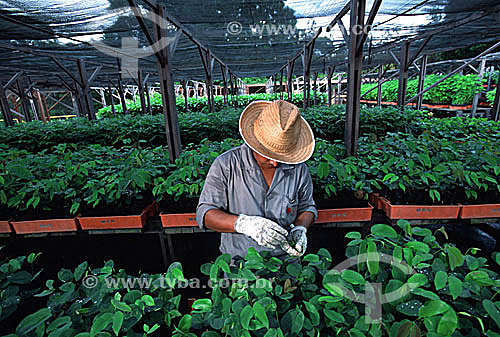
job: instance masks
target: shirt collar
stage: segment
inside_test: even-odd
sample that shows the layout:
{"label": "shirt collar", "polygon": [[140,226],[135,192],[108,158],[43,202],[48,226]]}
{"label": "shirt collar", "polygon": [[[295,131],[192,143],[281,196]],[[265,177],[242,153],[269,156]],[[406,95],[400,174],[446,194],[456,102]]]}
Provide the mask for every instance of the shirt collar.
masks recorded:
{"label": "shirt collar", "polygon": [[[250,169],[259,169],[259,167],[253,155],[252,149],[245,143],[244,142],[241,146],[242,156],[242,163],[245,168]],[[296,166],[292,164],[279,163],[277,167],[277,169],[279,168],[283,170],[293,169]]]}

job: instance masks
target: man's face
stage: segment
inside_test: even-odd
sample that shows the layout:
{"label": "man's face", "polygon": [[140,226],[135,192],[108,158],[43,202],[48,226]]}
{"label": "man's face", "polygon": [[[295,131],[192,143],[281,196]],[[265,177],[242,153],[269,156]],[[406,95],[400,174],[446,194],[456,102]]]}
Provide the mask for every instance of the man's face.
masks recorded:
{"label": "man's face", "polygon": [[272,160],[262,156],[256,152],[252,150],[254,157],[261,168],[266,169],[276,168],[278,164],[278,162],[274,160]]}

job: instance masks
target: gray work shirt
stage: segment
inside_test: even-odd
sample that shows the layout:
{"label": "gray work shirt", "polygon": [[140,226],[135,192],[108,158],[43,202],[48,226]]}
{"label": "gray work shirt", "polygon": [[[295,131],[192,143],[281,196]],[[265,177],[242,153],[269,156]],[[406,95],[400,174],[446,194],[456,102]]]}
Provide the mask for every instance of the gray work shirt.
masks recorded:
{"label": "gray work shirt", "polygon": [[[227,151],[216,158],[208,172],[196,211],[196,220],[200,228],[204,228],[204,217],[207,211],[214,209],[219,209],[235,215],[243,214],[257,216],[261,216],[274,221],[288,230],[300,212],[309,211],[314,213],[314,221],[317,217],[317,212],[313,198],[313,186],[311,176],[305,163],[289,165],[279,162],[269,189],[251,149],[244,144]],[[252,238],[240,233],[221,233],[220,252],[229,254],[233,257],[245,257],[249,247],[254,247],[258,251],[268,250],[274,257],[286,254],[281,248],[271,249],[258,245]]]}

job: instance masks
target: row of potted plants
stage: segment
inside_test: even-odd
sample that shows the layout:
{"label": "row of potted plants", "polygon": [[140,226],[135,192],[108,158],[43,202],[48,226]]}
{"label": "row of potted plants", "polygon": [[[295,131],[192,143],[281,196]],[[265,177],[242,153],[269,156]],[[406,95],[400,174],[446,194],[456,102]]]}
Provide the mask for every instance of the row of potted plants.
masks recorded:
{"label": "row of potted plants", "polygon": [[[281,93],[275,93],[271,94],[263,93],[256,93],[249,95],[238,95],[237,100],[239,106],[246,106],[253,101],[258,100],[274,100],[281,99]],[[208,112],[208,101],[207,97],[190,97],[188,100],[188,112]],[[154,93],[150,98],[152,114],[163,114],[162,101],[160,93]],[[135,103],[131,100],[127,100],[127,114],[138,115],[142,114],[140,100],[137,98]],[[104,118],[113,116],[112,110],[110,106],[98,109],[97,116],[99,118]],[[290,101],[298,107],[303,107],[303,93],[296,93],[291,96]],[[217,112],[225,108],[223,96],[218,95],[214,97],[214,107]],[[178,112],[186,112],[185,101],[183,96],[176,96],[176,107]],[[324,104],[327,100],[327,94],[318,92],[316,94],[316,99],[318,104]],[[123,114],[123,109],[120,103],[119,105],[115,105],[115,114]],[[285,93],[283,98],[288,100],[288,95]],[[314,95],[312,92],[311,96],[314,100]]]}
{"label": "row of potted plants", "polygon": [[[394,205],[387,199],[375,193],[369,195],[370,202],[364,207],[319,209],[316,224],[328,223],[359,222],[371,221],[373,209],[381,209],[390,220],[404,219],[408,220],[453,219],[487,219],[500,218],[500,204],[460,205]],[[128,215],[78,216],[73,218],[17,221],[13,218],[0,222],[0,234],[6,234],[13,232],[20,234],[59,232],[74,232],[81,230],[143,229],[148,219],[158,214],[158,204],[153,202],[142,210],[139,215]],[[195,213],[168,213],[160,212],[159,217],[164,228],[181,227],[198,227]]]}
{"label": "row of potted plants", "polygon": [[[139,143],[143,147],[153,147],[167,144],[163,115],[142,115],[134,116],[126,115],[112,118],[107,118],[97,121],[90,121],[84,118],[77,118],[66,121],[57,121],[46,124],[37,121],[19,124],[13,127],[0,127],[0,143],[21,149],[37,152],[64,143],[87,144],[97,144],[118,147]],[[213,141],[221,141],[226,138],[239,138],[238,121],[243,108],[226,108],[210,114],[198,112],[184,113],[179,113],[179,125],[182,144],[199,143],[200,139],[206,138]],[[408,110],[403,113],[394,108],[369,108],[363,107],[360,112],[361,134],[373,133],[382,138],[386,133],[401,130],[408,126],[416,133],[421,132],[419,125],[422,121],[431,117],[419,111]],[[345,106],[337,105],[330,107],[323,106],[308,108],[301,112],[312,128],[315,135],[325,139],[342,139],[345,122]]]}
{"label": "row of potted plants", "polygon": [[[400,220],[395,227],[382,224],[373,225],[365,236],[356,231],[345,234],[349,241],[344,254],[350,264],[340,263],[344,257],[333,257],[328,249],[322,248],[316,253],[297,258],[281,260],[251,248],[243,260],[235,266],[230,266],[230,255],[224,254],[200,267],[203,278],[192,279],[179,262],[174,262],[162,274],[131,275],[108,260],[101,268],[93,268],[85,261],[71,269],[63,268],[55,275],[40,276],[38,254],[1,259],[0,264],[0,288],[2,296],[0,321],[8,333],[19,336],[69,336],[126,335],[130,337],[154,335],[182,337],[259,336],[384,336],[395,337],[418,336],[480,336],[497,337],[500,326],[499,277],[500,253],[495,252],[490,256],[482,256],[479,249],[461,247],[449,241],[445,230],[413,227],[406,221]],[[184,306],[186,297],[185,284],[207,289],[194,303],[189,313]],[[38,299],[20,318],[13,314],[31,297]],[[44,282],[32,282],[45,276]]]}
{"label": "row of potted plants", "polygon": [[[482,86],[487,83],[488,73],[481,78],[475,74],[462,75],[456,74],[443,81],[425,93],[423,96],[424,103],[452,105],[466,105],[471,104],[476,93],[481,91],[486,93],[486,89]],[[398,79],[385,82],[382,85],[382,100],[386,102],[397,102],[398,92]],[[418,82],[418,78],[408,80],[407,87],[406,100],[417,94]],[[429,87],[446,75],[442,75],[428,74],[425,79],[424,87]],[[361,89],[362,94],[377,86],[377,83],[362,84]],[[376,89],[367,93],[364,98],[370,100],[376,100],[377,96],[377,90]],[[498,77],[498,71],[492,77],[493,84]]]}
{"label": "row of potted plants", "polygon": [[[1,220],[7,220],[15,215],[16,221],[57,219],[81,214],[94,217],[140,214],[146,206],[155,199],[159,202],[159,208],[166,214],[193,213],[210,165],[218,155],[237,145],[241,144],[241,140],[227,139],[222,142],[211,142],[206,140],[197,145],[187,147],[175,164],[168,164],[166,148],[140,149],[129,147],[118,149],[93,145],[79,147],[75,145],[60,145],[50,151],[33,154],[27,151],[3,148],[0,158],[0,203],[5,211]],[[401,133],[390,133],[382,140],[377,141],[368,137],[361,138],[358,157],[344,157],[345,150],[340,140],[332,143],[319,140],[312,159],[308,163],[315,188],[315,198],[319,209],[331,209],[368,208],[368,193],[377,192],[393,204],[418,205],[498,204],[500,185],[497,178],[500,173],[499,136],[491,133],[487,139],[476,139],[477,135],[464,137],[459,140],[449,140],[442,137],[439,129],[435,128],[435,133],[427,133],[417,136]],[[346,218],[345,212],[341,212],[340,218]]]}

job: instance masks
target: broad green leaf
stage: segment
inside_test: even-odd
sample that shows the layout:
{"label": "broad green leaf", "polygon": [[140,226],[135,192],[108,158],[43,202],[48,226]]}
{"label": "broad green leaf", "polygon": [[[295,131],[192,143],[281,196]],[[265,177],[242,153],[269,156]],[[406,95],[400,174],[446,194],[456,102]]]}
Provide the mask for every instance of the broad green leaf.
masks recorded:
{"label": "broad green leaf", "polygon": [[464,262],[464,258],[462,254],[458,248],[451,246],[447,246],[446,249],[448,256],[450,267],[452,271],[457,267],[461,266]]}
{"label": "broad green leaf", "polygon": [[314,262],[319,262],[319,256],[315,254],[306,254],[308,255],[304,256],[303,261],[307,262],[311,262],[316,263]]}
{"label": "broad green leaf", "polygon": [[414,299],[409,300],[409,301],[401,303],[396,306],[396,309],[400,312],[408,316],[417,317],[420,309],[423,305],[421,301]]}
{"label": "broad green leaf", "polygon": [[438,271],[435,276],[434,280],[434,284],[437,291],[438,290],[443,289],[445,287],[448,280],[448,278],[447,273],[446,273],[443,271]]}
{"label": "broad green leaf", "polygon": [[42,308],[36,312],[25,317],[19,324],[16,329],[16,334],[19,336],[23,336],[36,329],[41,325],[48,319],[52,316],[50,309],[46,308]]}
{"label": "broad green leaf", "polygon": [[422,242],[416,241],[411,241],[406,244],[407,246],[408,247],[418,252],[421,252],[425,254],[429,253],[430,249],[430,247],[426,244]]}
{"label": "broad green leaf", "polygon": [[345,321],[345,319],[343,315],[333,310],[327,309],[323,309],[323,311],[326,317],[331,320],[337,323],[344,323]]}
{"label": "broad green leaf", "polygon": [[496,308],[494,304],[491,300],[485,299],[482,302],[482,304],[484,308],[490,317],[494,320],[500,330],[500,313],[498,309],[499,308]]}
{"label": "broad green leaf", "polygon": [[113,314],[111,313],[102,313],[95,317],[90,332],[90,336],[93,337],[100,333],[102,331],[112,322],[113,318]]}
{"label": "broad green leaf", "polygon": [[423,307],[421,307],[418,313],[419,318],[423,318],[438,315],[448,311],[449,307],[450,306],[446,303],[440,300],[435,300],[427,302]]}
{"label": "broad green leaf", "polygon": [[300,274],[302,270],[302,266],[298,263],[291,263],[286,266],[286,271],[291,275],[295,277],[298,277]]}
{"label": "broad green leaf", "polygon": [[148,295],[143,295],[141,298],[142,301],[148,306],[153,306],[155,305],[154,298],[153,300],[152,296]]}
{"label": "broad green leaf", "polygon": [[179,322],[178,326],[179,327],[177,328],[186,333],[190,330],[192,322],[192,316],[188,314],[187,314],[183,316]]}
{"label": "broad green leaf", "polygon": [[367,266],[369,271],[371,275],[375,275],[378,274],[379,270],[379,257],[377,253],[377,247],[374,241],[369,241],[367,247],[367,252],[372,254],[367,262]]}
{"label": "broad green leaf", "polygon": [[409,278],[407,282],[412,288],[421,287],[419,286],[424,286],[427,284],[428,280],[425,274],[416,273]]}
{"label": "broad green leaf", "polygon": [[253,316],[254,316],[254,312],[253,308],[249,305],[246,305],[242,310],[240,313],[240,322],[243,328],[247,330],[248,330],[250,321]]}
{"label": "broad green leaf", "polygon": [[395,230],[391,227],[387,225],[383,224],[376,224],[371,227],[371,233],[374,235],[391,238],[397,238],[398,236]]}
{"label": "broad green leaf", "polygon": [[309,314],[310,319],[313,326],[316,326],[320,324],[320,316],[318,311],[315,305],[307,301],[304,301],[305,306]]}
{"label": "broad green leaf", "polygon": [[454,300],[460,296],[462,292],[463,284],[462,286],[462,281],[456,277],[452,275],[448,277],[449,288],[450,292]]}
{"label": "broad green leaf", "polygon": [[346,238],[357,239],[361,239],[361,233],[357,232],[350,232],[345,235]]}
{"label": "broad green leaf", "polygon": [[342,271],[341,275],[342,279],[349,283],[354,284],[365,284],[365,280],[363,276],[359,273],[355,271],[349,269],[345,269],[347,270]]}
{"label": "broad green leaf", "polygon": [[450,307],[448,311],[443,315],[438,324],[437,331],[439,335],[444,336],[451,336],[457,327],[458,323],[457,315],[456,314],[454,310]]}
{"label": "broad green leaf", "polygon": [[438,300],[440,299],[438,295],[430,291],[425,290],[421,288],[417,288],[412,290],[412,293],[416,295],[424,297],[428,299],[434,300]]}
{"label": "broad green leaf", "polygon": [[111,304],[117,309],[126,312],[131,312],[132,310],[130,306],[123,302],[119,301],[115,299],[111,299]]}
{"label": "broad green leaf", "polygon": [[86,261],[82,263],[75,268],[74,275],[75,281],[79,281],[82,277],[84,273],[88,266],[88,264]]}
{"label": "broad green leaf", "polygon": [[120,311],[118,311],[114,313],[113,318],[112,329],[115,334],[116,335],[118,336],[123,323],[124,318],[124,314]]}
{"label": "broad green leaf", "polygon": [[267,316],[266,311],[262,305],[260,303],[256,302],[255,304],[254,302],[253,308],[254,314],[257,320],[267,329],[269,328],[269,321]]}
{"label": "broad green leaf", "polygon": [[212,307],[212,303],[211,299],[198,299],[192,303],[192,309],[196,310],[199,312],[206,312],[210,311]]}
{"label": "broad green leaf", "polygon": [[473,282],[480,286],[489,286],[494,284],[494,282],[489,276],[487,273],[481,270],[478,270],[470,272],[465,276],[465,281]]}

